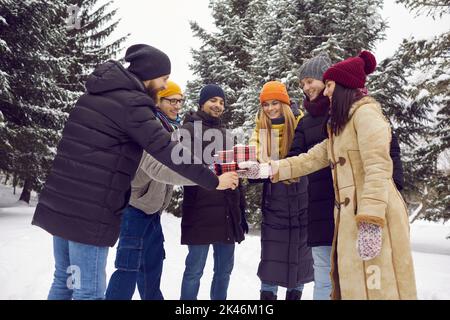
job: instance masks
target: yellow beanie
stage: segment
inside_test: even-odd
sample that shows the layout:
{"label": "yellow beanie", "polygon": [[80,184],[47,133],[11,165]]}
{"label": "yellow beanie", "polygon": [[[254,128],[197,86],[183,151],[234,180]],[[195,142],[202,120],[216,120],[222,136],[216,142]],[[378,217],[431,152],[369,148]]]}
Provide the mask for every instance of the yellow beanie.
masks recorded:
{"label": "yellow beanie", "polygon": [[167,83],[167,88],[164,90],[158,92],[158,100],[161,98],[166,97],[177,94],[183,95],[182,91],[179,85],[178,85],[174,82],[170,80],[168,80]]}

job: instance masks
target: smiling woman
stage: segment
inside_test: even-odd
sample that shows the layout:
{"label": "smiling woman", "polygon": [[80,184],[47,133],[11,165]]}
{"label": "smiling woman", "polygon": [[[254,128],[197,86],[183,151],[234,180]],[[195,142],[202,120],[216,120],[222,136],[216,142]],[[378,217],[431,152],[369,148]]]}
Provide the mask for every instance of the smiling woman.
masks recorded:
{"label": "smiling woman", "polygon": [[280,101],[276,100],[268,100],[263,103],[262,106],[264,112],[270,119],[274,119],[278,118],[282,116],[282,105]]}
{"label": "smiling woman", "polygon": [[[252,180],[253,183],[259,182],[263,183],[263,189],[261,207],[262,216],[261,239],[261,259],[258,269],[258,276],[261,280],[260,299],[265,300],[277,300],[278,286],[286,287],[286,300],[297,300],[301,298],[305,283],[313,280],[311,249],[306,246],[307,235],[306,228],[307,211],[306,207],[307,201],[307,180],[303,179],[290,184],[278,183],[272,183],[268,180]],[[304,114],[294,115],[290,105],[291,101],[285,85],[278,81],[269,81],[263,87],[260,94],[261,109],[256,120],[256,127],[248,144],[256,146],[258,160],[263,163],[267,163],[272,159],[278,159],[286,157],[292,145],[295,130]]]}
{"label": "smiling woman", "polygon": [[309,77],[307,78],[301,79],[300,83],[300,87],[312,102],[314,100],[322,93],[325,87],[324,83],[320,80]]}

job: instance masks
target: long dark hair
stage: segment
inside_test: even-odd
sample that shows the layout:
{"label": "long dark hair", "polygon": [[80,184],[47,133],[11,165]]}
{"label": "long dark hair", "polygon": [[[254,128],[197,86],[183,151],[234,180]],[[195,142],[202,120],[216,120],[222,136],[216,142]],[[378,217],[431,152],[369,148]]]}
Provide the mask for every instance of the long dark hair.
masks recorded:
{"label": "long dark hair", "polygon": [[333,134],[337,136],[342,132],[346,124],[349,120],[349,111],[351,107],[355,102],[359,100],[364,96],[359,89],[353,89],[341,86],[336,81],[336,83],[332,98],[332,102],[330,108],[330,113],[327,122],[330,126]]}

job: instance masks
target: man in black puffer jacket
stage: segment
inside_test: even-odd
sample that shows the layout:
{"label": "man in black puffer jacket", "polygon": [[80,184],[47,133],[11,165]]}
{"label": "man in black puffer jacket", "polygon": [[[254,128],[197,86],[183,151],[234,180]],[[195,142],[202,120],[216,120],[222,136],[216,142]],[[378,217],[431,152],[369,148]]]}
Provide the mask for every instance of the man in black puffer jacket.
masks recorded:
{"label": "man in black puffer jacket", "polygon": [[[175,165],[171,158],[172,149],[178,145],[164,129],[154,114],[155,104],[152,98],[159,90],[164,89],[171,70],[170,60],[166,54],[148,45],[135,45],[128,48],[125,59],[131,64],[127,70],[117,61],[109,61],[97,67],[88,78],[86,85],[87,92],[79,98],[65,126],[50,175],[40,196],[32,223],[43,228],[54,236],[53,240],[56,271],[48,299],[103,299],[106,286],[106,260],[109,246],[113,246],[118,238],[121,220],[121,213],[128,203],[130,195],[130,183],[136,171],[144,149],[160,162],[194,182],[208,189],[235,187],[237,183],[237,176],[218,179],[207,167],[200,165],[183,164]],[[67,273],[71,273],[71,286]]]}
{"label": "man in black puffer jacket", "polygon": [[[245,218],[245,197],[243,189],[239,183],[239,189],[222,191],[201,189],[197,186],[185,186],[182,209],[181,238],[181,243],[187,245],[189,252],[186,259],[181,291],[181,300],[196,300],[202,275],[210,245],[214,247],[214,274],[210,294],[212,300],[225,300],[227,296],[227,290],[234,263],[235,242],[239,243],[244,240],[244,231],[248,233],[248,228]],[[225,107],[225,94],[219,86],[210,84],[201,89],[199,103],[201,110],[188,113],[180,130],[181,136],[184,144],[202,153],[203,164],[212,165],[213,155],[219,151],[230,149],[233,144],[232,137],[228,135],[220,119]]]}
{"label": "man in black puffer jacket", "polygon": [[[334,232],[334,218],[333,214],[335,203],[335,197],[332,176],[330,168],[325,168],[308,175],[309,186],[308,191],[308,246],[312,247],[314,263],[314,278],[315,283],[313,296],[314,300],[328,300],[331,292],[331,280],[329,275],[331,266],[330,261],[331,248]],[[305,94],[304,105],[307,112],[297,126],[293,143],[288,156],[295,156],[301,153],[305,153],[314,146],[328,137],[324,128],[330,108],[330,100],[322,94],[325,86],[322,80],[322,75],[331,65],[331,61],[326,54],[320,54],[304,63],[300,69],[300,86]],[[403,170],[400,155],[400,149],[397,138],[393,132],[390,153],[394,166],[393,179],[399,191],[403,189]]]}

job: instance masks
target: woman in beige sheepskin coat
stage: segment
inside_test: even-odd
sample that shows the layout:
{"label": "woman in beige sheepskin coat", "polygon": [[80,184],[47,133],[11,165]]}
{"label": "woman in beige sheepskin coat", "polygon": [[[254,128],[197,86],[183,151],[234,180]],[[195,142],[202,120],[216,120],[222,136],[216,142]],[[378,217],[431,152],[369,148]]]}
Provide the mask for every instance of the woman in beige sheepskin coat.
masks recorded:
{"label": "woman in beige sheepskin coat", "polygon": [[[371,97],[365,96],[348,105],[344,124],[340,128],[333,120],[333,113],[327,126],[329,138],[303,154],[271,163],[273,182],[290,179],[306,175],[331,165],[333,176],[336,202],[335,213],[335,229],[331,260],[331,275],[333,286],[332,299],[416,299],[416,287],[409,235],[409,224],[406,206],[392,179],[393,164],[389,154],[391,137],[390,125],[384,116],[379,103]],[[375,59],[370,53],[362,52],[360,56],[348,59],[331,67],[324,75],[326,82],[325,94],[331,99],[338,98],[333,94],[337,86],[353,89],[364,87],[365,78],[357,80],[357,67],[369,74],[375,69]],[[362,259],[358,242],[358,234],[361,224],[378,227],[381,243],[376,253],[368,259]],[[332,107],[339,102],[332,100]],[[374,243],[368,243],[369,248]]]}

